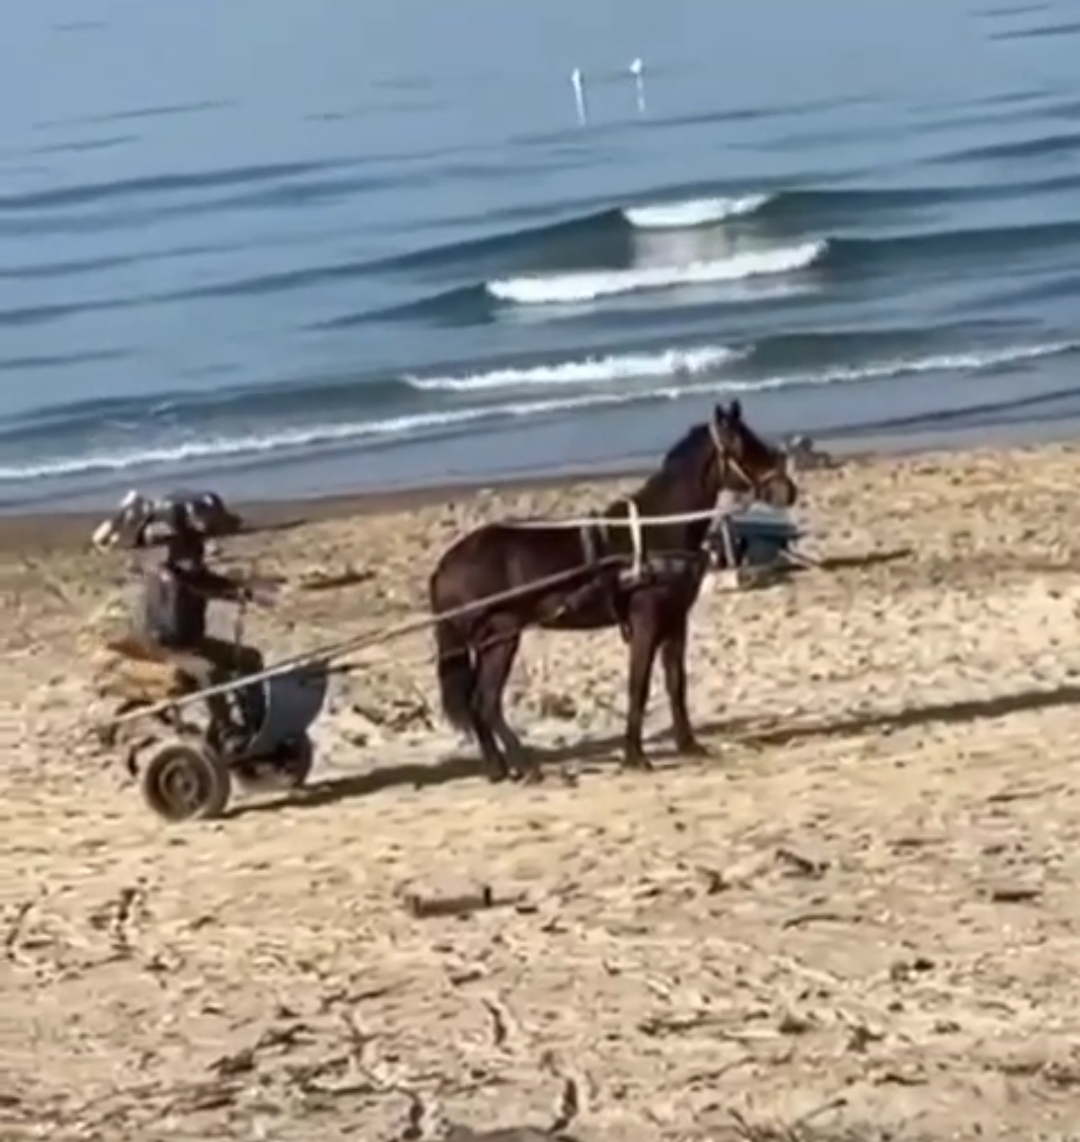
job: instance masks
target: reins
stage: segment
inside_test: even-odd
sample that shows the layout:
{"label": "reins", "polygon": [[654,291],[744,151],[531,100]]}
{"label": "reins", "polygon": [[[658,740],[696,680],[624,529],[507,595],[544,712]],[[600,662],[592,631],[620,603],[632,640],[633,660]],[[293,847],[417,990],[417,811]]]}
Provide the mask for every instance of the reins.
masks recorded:
{"label": "reins", "polygon": [[735,556],[728,529],[720,526],[725,518],[733,514],[722,507],[720,501],[724,492],[734,490],[724,486],[725,475],[732,472],[756,498],[761,499],[761,489],[772,479],[786,474],[787,457],[767,469],[764,475],[755,478],[722,440],[715,419],[709,418],[708,429],[719,468],[716,501],[711,508],[660,515],[643,516],[636,500],[636,493],[616,501],[609,510],[620,504],[626,504],[627,516],[623,518],[606,514],[556,520],[503,520],[499,526],[521,530],[544,530],[625,529],[631,533],[632,572],[636,578],[641,575],[646,554],[644,530],[649,527],[674,526],[707,522],[720,531],[726,557],[730,563]]}
{"label": "reins", "polygon": [[310,666],[329,662],[336,658],[431,627],[442,621],[458,619],[566,582],[585,573],[624,562],[621,556],[614,556],[540,578],[435,615],[415,616],[395,625],[326,644],[313,650],[290,656],[258,672],[173,698],[166,699],[117,716],[100,723],[101,728],[110,728],[171,710],[184,708],[207,698],[230,693],[255,683]]}
{"label": "reins", "polygon": [[[179,709],[308,667],[328,664],[336,659],[434,626],[482,612],[614,566],[625,566],[625,555],[607,555],[433,615],[414,616],[395,625],[343,639],[286,658],[255,673],[141,707],[99,723],[100,729],[109,729],[144,718]],[[558,521],[504,521],[501,526],[523,530],[534,529],[577,530],[594,527],[630,529],[632,538],[631,571],[640,579],[645,555],[643,528],[712,521],[715,525],[731,514],[720,506],[725,472],[732,472],[753,492],[782,471],[778,465],[757,481],[722,442],[715,420],[709,420],[709,430],[720,468],[720,485],[713,508],[655,516],[642,516],[634,495],[617,502],[627,504],[627,517],[592,516]],[[726,556],[732,561],[731,539],[724,527],[723,538]],[[343,674],[358,667],[345,663],[329,669]],[[676,552],[685,557],[700,558],[700,552]],[[508,636],[496,636],[498,642]],[[243,611],[237,618],[242,623]]]}

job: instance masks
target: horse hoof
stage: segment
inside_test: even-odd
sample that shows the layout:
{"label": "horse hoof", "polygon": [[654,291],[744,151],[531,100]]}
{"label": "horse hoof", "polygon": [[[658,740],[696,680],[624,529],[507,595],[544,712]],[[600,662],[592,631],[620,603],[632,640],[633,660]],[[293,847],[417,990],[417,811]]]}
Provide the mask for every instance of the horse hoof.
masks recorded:
{"label": "horse hoof", "polygon": [[632,771],[647,772],[654,770],[654,765],[650,758],[645,755],[632,755],[625,758],[622,766],[625,770]]}
{"label": "horse hoof", "polygon": [[711,752],[709,748],[694,738],[676,743],[676,747],[677,753],[681,756],[689,758],[704,758],[710,756]]}
{"label": "horse hoof", "polygon": [[526,785],[536,784],[543,780],[543,775],[538,767],[528,764],[521,764],[519,765],[513,765],[510,769],[510,779],[521,784]]}

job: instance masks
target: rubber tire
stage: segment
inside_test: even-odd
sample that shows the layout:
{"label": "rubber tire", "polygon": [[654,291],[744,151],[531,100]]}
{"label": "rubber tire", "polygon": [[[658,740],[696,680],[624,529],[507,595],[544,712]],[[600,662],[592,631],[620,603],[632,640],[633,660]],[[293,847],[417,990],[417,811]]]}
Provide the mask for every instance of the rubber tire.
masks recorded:
{"label": "rubber tire", "polygon": [[[218,754],[202,744],[172,742],[160,748],[141,766],[140,785],[144,801],[149,809],[162,820],[173,823],[191,820],[210,820],[221,816],[228,804],[231,792],[231,779],[228,767]],[[178,773],[199,785],[197,801],[181,804],[171,798],[164,786],[171,775]]]}
{"label": "rubber tire", "polygon": [[261,760],[253,762],[238,762],[235,768],[235,775],[241,787],[247,792],[255,793],[279,790],[295,790],[303,787],[311,773],[315,758],[314,746],[309,736],[305,733],[281,760]]}

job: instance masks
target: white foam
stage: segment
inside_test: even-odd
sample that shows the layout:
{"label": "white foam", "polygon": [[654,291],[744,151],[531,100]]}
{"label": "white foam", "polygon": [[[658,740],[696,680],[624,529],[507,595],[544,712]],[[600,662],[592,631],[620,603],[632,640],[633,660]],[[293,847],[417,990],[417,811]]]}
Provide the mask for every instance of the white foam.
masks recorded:
{"label": "white foam", "polygon": [[420,390],[465,392],[539,385],[599,385],[628,380],[665,377],[692,376],[720,368],[745,356],[749,350],[735,350],[728,346],[705,346],[667,349],[661,352],[616,354],[541,364],[528,367],[499,369],[461,376],[405,377],[410,386]]}
{"label": "white foam", "polygon": [[190,439],[153,447],[56,459],[34,464],[0,466],[0,482],[12,482],[95,472],[122,471],[140,467],[175,464],[191,460],[224,459],[375,437],[409,437],[423,432],[488,419],[513,419],[595,405],[618,403],[641,398],[641,392],[594,395],[561,399],[530,401],[417,414],[376,421],[318,424],[296,429],[285,429],[263,435],[215,436]]}
{"label": "white foam", "polygon": [[788,374],[743,383],[743,391],[757,391],[798,386],[847,383],[934,372],[969,372],[1061,354],[1080,348],[1080,342],[1053,342],[1040,345],[1015,346],[962,353],[937,354],[913,359],[894,358],[860,365],[834,367],[814,374]]}
{"label": "white foam", "polygon": [[827,241],[820,240],[767,250],[750,251],[720,259],[685,264],[502,279],[486,283],[487,291],[497,299],[523,305],[561,304],[590,301],[602,297],[649,290],[660,290],[696,285],[737,281],[759,276],[781,274],[804,269],[819,259],[829,247]]}
{"label": "white foam", "polygon": [[909,359],[897,358],[855,366],[841,366],[815,373],[791,373],[762,378],[714,378],[683,385],[582,394],[558,399],[535,400],[426,413],[375,421],[315,425],[257,435],[208,437],[129,451],[49,460],[36,464],[0,466],[0,482],[13,482],[179,463],[190,460],[236,457],[371,437],[399,436],[405,438],[431,430],[485,420],[511,419],[647,401],[675,400],[694,395],[750,392],[881,379],[897,376],[946,371],[969,372],[1076,351],[1080,342],[1073,341],[934,355]]}
{"label": "white foam", "polygon": [[632,226],[642,229],[687,229],[718,224],[727,219],[743,216],[756,212],[769,202],[773,196],[766,194],[750,194],[745,196],[704,198],[626,208],[622,212],[625,219]]}

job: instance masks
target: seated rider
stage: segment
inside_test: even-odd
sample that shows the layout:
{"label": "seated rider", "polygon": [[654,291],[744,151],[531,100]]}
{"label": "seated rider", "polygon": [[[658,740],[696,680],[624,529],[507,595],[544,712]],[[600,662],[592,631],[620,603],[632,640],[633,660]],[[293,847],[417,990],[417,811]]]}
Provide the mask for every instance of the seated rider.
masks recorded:
{"label": "seated rider", "polygon": [[241,581],[215,573],[205,564],[205,539],[188,523],[185,511],[170,512],[170,531],[164,560],[147,575],[144,585],[139,636],[154,647],[167,650],[172,661],[201,690],[219,682],[260,671],[264,660],[256,649],[207,635],[207,606],[212,599],[240,602],[253,597],[250,588]]}

